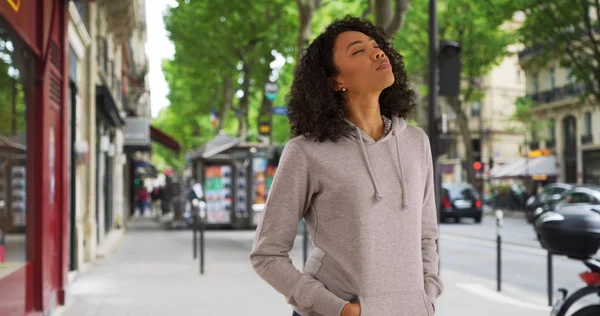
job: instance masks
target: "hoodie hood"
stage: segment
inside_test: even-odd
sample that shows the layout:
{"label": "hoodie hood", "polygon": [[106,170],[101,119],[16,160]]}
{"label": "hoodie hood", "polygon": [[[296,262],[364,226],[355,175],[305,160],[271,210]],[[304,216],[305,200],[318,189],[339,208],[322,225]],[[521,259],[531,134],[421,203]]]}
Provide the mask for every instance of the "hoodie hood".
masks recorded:
{"label": "hoodie hood", "polygon": [[401,194],[402,208],[403,210],[407,208],[407,193],[405,180],[403,172],[402,163],[400,152],[399,135],[406,129],[407,123],[402,117],[395,116],[390,119],[382,115],[382,117],[384,124],[391,122],[391,130],[386,132],[381,139],[377,141],[373,139],[356,125],[350,121],[346,120],[352,127],[354,131],[350,134],[350,138],[357,143],[361,150],[364,162],[369,174],[374,190],[374,197],[378,202],[384,198],[380,192],[378,182],[374,174],[371,163],[369,159],[365,144],[372,144],[384,146],[390,146],[389,141],[393,141],[393,148],[391,149],[396,151],[397,162],[393,162],[396,166],[397,173],[401,186]]}

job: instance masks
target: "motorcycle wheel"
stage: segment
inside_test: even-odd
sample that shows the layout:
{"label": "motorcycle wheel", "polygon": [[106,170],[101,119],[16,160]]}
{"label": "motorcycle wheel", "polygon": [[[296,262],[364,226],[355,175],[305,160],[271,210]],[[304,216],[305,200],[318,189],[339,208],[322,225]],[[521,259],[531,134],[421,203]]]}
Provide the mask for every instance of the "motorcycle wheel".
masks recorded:
{"label": "motorcycle wheel", "polygon": [[573,316],[593,316],[600,315],[600,305],[590,305],[592,306],[583,307],[585,308],[579,310],[572,315]]}

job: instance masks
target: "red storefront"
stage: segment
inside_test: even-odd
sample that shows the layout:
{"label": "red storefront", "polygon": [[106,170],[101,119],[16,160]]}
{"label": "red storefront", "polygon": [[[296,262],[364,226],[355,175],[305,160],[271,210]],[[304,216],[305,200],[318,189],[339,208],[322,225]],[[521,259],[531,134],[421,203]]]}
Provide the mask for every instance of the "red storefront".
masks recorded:
{"label": "red storefront", "polygon": [[50,313],[56,306],[64,304],[68,263],[67,242],[68,217],[67,208],[68,169],[67,165],[67,112],[66,105],[67,77],[66,16],[67,0],[0,0],[0,79],[12,83],[9,89],[0,80],[0,98],[6,98],[8,106],[0,106],[0,172],[3,177],[0,186],[0,230],[3,235],[4,258],[0,262],[0,315],[40,315]]}

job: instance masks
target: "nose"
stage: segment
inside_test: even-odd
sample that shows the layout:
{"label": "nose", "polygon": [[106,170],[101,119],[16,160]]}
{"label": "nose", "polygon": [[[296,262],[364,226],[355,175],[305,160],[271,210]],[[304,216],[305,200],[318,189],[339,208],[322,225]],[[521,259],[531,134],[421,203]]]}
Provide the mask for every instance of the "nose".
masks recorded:
{"label": "nose", "polygon": [[385,57],[385,54],[381,49],[377,48],[375,52],[374,59],[377,60],[381,59]]}

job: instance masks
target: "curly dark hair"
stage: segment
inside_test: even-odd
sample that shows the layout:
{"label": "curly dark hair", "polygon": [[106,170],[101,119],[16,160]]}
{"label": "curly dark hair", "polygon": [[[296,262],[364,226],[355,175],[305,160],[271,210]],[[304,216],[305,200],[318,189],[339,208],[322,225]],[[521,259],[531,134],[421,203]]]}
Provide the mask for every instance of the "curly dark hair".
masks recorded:
{"label": "curly dark hair", "polygon": [[340,137],[348,135],[351,131],[349,124],[345,121],[346,115],[346,96],[342,92],[334,92],[329,78],[337,74],[338,70],[333,59],[333,53],[334,43],[339,34],[348,31],[358,31],[374,39],[389,59],[395,79],[393,85],[383,90],[379,98],[380,108],[382,114],[390,118],[395,115],[405,118],[415,106],[414,99],[415,93],[409,87],[409,82],[401,55],[395,50],[382,28],[376,26],[368,21],[349,16],[335,21],[306,48],[295,69],[294,78],[290,91],[286,98],[288,106],[288,116],[293,136],[303,135],[311,139],[322,142],[329,140],[336,142]]}

